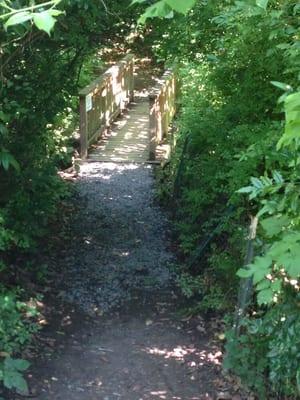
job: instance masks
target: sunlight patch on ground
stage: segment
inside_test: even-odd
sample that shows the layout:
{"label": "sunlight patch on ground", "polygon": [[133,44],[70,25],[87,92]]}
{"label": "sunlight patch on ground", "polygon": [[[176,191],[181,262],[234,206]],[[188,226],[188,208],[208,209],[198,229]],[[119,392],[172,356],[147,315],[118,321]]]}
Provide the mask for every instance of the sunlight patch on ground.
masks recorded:
{"label": "sunlight patch on ground", "polygon": [[222,352],[218,351],[214,352],[209,352],[205,350],[200,351],[194,347],[188,347],[179,345],[171,350],[165,349],[160,349],[156,347],[149,348],[149,347],[144,350],[146,353],[153,355],[161,356],[165,359],[174,359],[180,361],[185,361],[187,357],[193,355],[198,362],[198,366],[202,366],[207,363],[211,363],[217,365],[221,365]]}
{"label": "sunlight patch on ground", "polygon": [[[194,396],[188,399],[180,396],[176,396],[170,395],[171,394],[164,390],[161,391],[160,390],[156,391],[152,391],[150,392],[151,396],[154,396],[158,398],[158,399],[167,400],[201,400],[200,397],[196,396],[196,397]],[[143,398],[142,398],[138,400],[143,400]],[[209,399],[209,397],[206,398]],[[208,397],[208,394],[207,395]],[[203,400],[203,397],[202,398]]]}
{"label": "sunlight patch on ground", "polygon": [[[91,177],[100,178],[104,180],[109,180],[116,174],[122,173],[125,170],[135,170],[141,167],[137,164],[131,163],[125,164],[127,165],[121,164],[116,164],[112,162],[104,162],[106,163],[96,162],[89,163],[85,163],[80,166],[80,176],[91,175]],[[103,169],[103,163],[105,166]]]}

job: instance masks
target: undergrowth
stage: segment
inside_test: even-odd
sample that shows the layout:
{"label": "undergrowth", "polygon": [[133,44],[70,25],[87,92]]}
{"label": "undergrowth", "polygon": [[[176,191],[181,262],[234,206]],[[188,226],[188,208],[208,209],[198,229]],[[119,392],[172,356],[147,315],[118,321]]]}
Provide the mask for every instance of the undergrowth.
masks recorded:
{"label": "undergrowth", "polygon": [[[161,186],[159,193],[162,203],[172,209],[181,264],[179,284],[190,303],[190,312],[217,312],[234,314],[236,308],[241,313],[239,318],[234,318],[234,327],[228,326],[225,367],[240,376],[244,385],[256,392],[259,398],[297,399],[300,394],[300,345],[297,333],[299,322],[299,242],[299,103],[299,5],[291,1],[255,1],[237,2],[213,1],[196,3],[192,11],[185,16],[174,17],[168,25],[159,20],[147,39],[158,59],[165,58],[171,63],[177,62],[181,96],[176,124],[177,134],[177,145],[170,161],[160,176]],[[249,258],[249,224],[258,217],[257,238],[251,242],[256,257]],[[245,281],[251,289],[243,303],[237,303],[239,285],[242,289]]]}

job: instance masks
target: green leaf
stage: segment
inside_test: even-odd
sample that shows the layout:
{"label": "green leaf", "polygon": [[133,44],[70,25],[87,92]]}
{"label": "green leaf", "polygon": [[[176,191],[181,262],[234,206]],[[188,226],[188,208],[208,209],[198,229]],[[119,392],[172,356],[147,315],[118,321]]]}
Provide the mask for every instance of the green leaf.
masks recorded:
{"label": "green leaf", "polygon": [[147,1],[145,0],[132,0],[130,4],[131,5],[144,3]]}
{"label": "green leaf", "polygon": [[22,372],[26,370],[31,365],[28,361],[21,359],[15,359],[8,357],[4,360],[3,367],[3,382],[5,387],[9,389],[17,389],[21,393],[28,394],[28,388],[27,384],[20,371]]}
{"label": "green leaf", "polygon": [[262,184],[266,187],[272,186],[272,182],[273,183],[271,179],[269,177],[265,176],[261,176],[260,181],[261,179]]}
{"label": "green leaf", "polygon": [[16,160],[7,150],[3,150],[1,151],[0,152],[0,167],[2,163],[3,168],[7,171],[9,169],[10,165],[15,168],[15,170],[19,171],[20,169],[19,163]]}
{"label": "green leaf", "polygon": [[278,150],[284,146],[288,146],[296,140],[300,139],[300,92],[299,92],[288,95],[285,100],[285,109],[286,119],[285,130],[284,134],[278,142],[277,147]]}
{"label": "green leaf", "polygon": [[280,43],[282,44],[278,44],[276,47],[282,50],[285,50],[290,48],[290,44],[288,43]]}
{"label": "green leaf", "polygon": [[275,170],[276,171],[273,171],[272,175],[274,180],[276,184],[280,184],[284,183],[284,180],[282,176],[279,172]]}
{"label": "green leaf", "polygon": [[291,86],[287,84],[281,82],[275,81],[271,81],[271,84],[280,89],[285,91],[289,91],[293,90]]}
{"label": "green leaf", "polygon": [[282,285],[282,284],[281,280],[277,279],[273,282],[271,282],[271,288],[273,291],[274,292],[280,292]]}
{"label": "green leaf", "polygon": [[[148,7],[143,15],[139,18],[138,23],[143,25],[147,19],[156,17],[163,18],[173,18],[173,10],[174,10],[180,13],[185,14],[193,7],[197,0],[184,0],[186,1],[178,0],[161,0]],[[132,0],[131,5],[143,3],[143,0]]]}
{"label": "green leaf", "polygon": [[172,9],[169,14],[165,15],[165,17],[163,18],[168,19],[172,19],[174,17],[174,13]]}
{"label": "green leaf", "polygon": [[[300,10],[300,4],[296,4],[293,10],[293,15],[296,15]],[[300,390],[299,388],[299,392],[300,394]],[[300,369],[299,370],[300,372]]]}
{"label": "green leaf", "polygon": [[268,253],[269,255],[275,262],[279,268],[284,268],[289,277],[294,278],[298,278],[300,275],[300,237],[298,233],[291,233],[285,235],[280,241],[274,242]]}
{"label": "green leaf", "polygon": [[12,15],[6,22],[4,25],[5,30],[6,29],[10,26],[20,24],[32,19],[32,14],[27,11],[20,11],[22,12],[17,12],[17,13]]}
{"label": "green leaf", "polygon": [[269,214],[273,214],[277,212],[278,208],[278,202],[275,200],[263,200],[260,202],[264,205],[263,206],[259,211],[257,214],[258,219],[259,218],[263,215],[267,213]]}
{"label": "green leaf", "polygon": [[300,252],[299,245],[296,245],[295,247],[291,249],[290,254],[289,261],[284,265],[286,270],[286,271],[290,277],[295,279],[300,277]]}
{"label": "green leaf", "polygon": [[148,18],[152,18],[156,17],[163,18],[168,16],[172,10],[167,3],[163,0],[160,1],[148,7],[143,15],[139,18],[138,23],[139,24],[144,24]]}
{"label": "green leaf", "polygon": [[260,190],[255,188],[254,189],[250,195],[249,196],[249,200],[251,200],[255,198],[259,195]]}
{"label": "green leaf", "polygon": [[197,0],[183,0],[185,1],[179,0],[165,0],[166,2],[171,8],[180,13],[185,14],[195,5],[196,1]]}
{"label": "green leaf", "polygon": [[60,15],[65,14],[65,12],[60,10],[54,9],[51,8],[51,9],[47,11],[51,16],[55,17]]}
{"label": "green leaf", "polygon": [[280,240],[282,241],[278,241],[274,242],[270,249],[268,253],[275,261],[278,261],[279,257],[280,257],[287,252],[289,248],[287,244],[284,241]]}
{"label": "green leaf", "polygon": [[8,389],[10,389],[14,388],[14,385],[15,373],[11,371],[5,371],[4,376],[3,382],[4,386]]}
{"label": "green leaf", "polygon": [[10,118],[8,114],[5,114],[1,109],[0,112],[0,120],[1,120],[6,123],[9,122]]}
{"label": "green leaf", "polygon": [[[10,389],[14,388],[18,390],[18,392],[22,393],[27,394],[29,390],[28,391],[28,386],[26,381],[20,373],[16,372],[12,372],[10,375],[9,380]],[[7,380],[5,381],[4,379],[4,385]]]}
{"label": "green leaf", "polygon": [[9,160],[10,164],[16,171],[20,171],[20,166],[16,159],[11,155]]}
{"label": "green leaf", "polygon": [[7,135],[8,131],[7,127],[3,124],[1,122],[0,124],[0,133],[3,135]]}
{"label": "green leaf", "polygon": [[255,177],[251,177],[250,179],[252,184],[253,184],[254,187],[258,189],[262,189],[264,186],[260,179],[259,179]]}
{"label": "green leaf", "polygon": [[272,258],[268,255],[267,255],[259,257],[255,257],[254,262],[248,266],[252,267],[251,268],[253,272],[253,280],[254,284],[256,284],[265,278],[265,277],[269,272],[270,268],[272,265]]}
{"label": "green leaf", "polygon": [[260,291],[265,289],[270,288],[271,284],[271,282],[267,279],[260,281],[257,285],[256,287],[257,291]]}
{"label": "green leaf", "polygon": [[269,270],[262,269],[258,269],[254,271],[253,278],[253,282],[255,285],[257,284],[266,278],[267,273],[268,275]]}
{"label": "green leaf", "polygon": [[273,293],[272,289],[268,288],[263,290],[262,290],[258,293],[257,297],[257,301],[259,305],[268,304],[272,302],[273,298]]}
{"label": "green leaf", "polygon": [[240,188],[242,189],[237,190],[237,193],[251,193],[253,191],[253,187],[251,186],[247,186],[245,187]]}
{"label": "green leaf", "polygon": [[285,105],[288,112],[295,111],[300,111],[300,92],[298,92],[296,93],[291,94],[286,98]]}
{"label": "green leaf", "polygon": [[11,359],[10,357],[10,364],[9,362],[10,367],[15,369],[19,371],[24,371],[28,369],[30,365],[30,364],[27,360],[21,359]]}
{"label": "green leaf", "polygon": [[236,274],[241,278],[248,278],[252,276],[253,275],[253,271],[250,269],[242,268],[238,270]]}
{"label": "green leaf", "polygon": [[0,153],[0,162],[5,170],[7,171],[9,167],[9,153],[5,152],[1,152],[3,153]]}
{"label": "green leaf", "polygon": [[265,10],[267,9],[268,4],[269,0],[256,0],[256,5],[261,8]]}
{"label": "green leaf", "polygon": [[44,11],[40,13],[34,13],[33,16],[33,20],[38,29],[45,31],[50,37],[50,32],[53,28],[55,24],[56,20],[53,17],[49,11]]}
{"label": "green leaf", "polygon": [[290,219],[288,216],[284,215],[276,215],[278,216],[273,216],[260,221],[260,223],[265,231],[268,237],[272,237],[278,235],[282,230],[285,227],[290,223]]}

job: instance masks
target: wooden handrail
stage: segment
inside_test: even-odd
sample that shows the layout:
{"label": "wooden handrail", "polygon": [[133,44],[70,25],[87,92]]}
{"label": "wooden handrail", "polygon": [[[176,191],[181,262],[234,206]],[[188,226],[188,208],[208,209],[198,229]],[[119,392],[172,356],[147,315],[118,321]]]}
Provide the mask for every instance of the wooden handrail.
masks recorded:
{"label": "wooden handrail", "polygon": [[80,157],[84,159],[87,155],[89,146],[98,139],[101,135],[109,126],[112,121],[126,106],[129,102],[133,100],[134,90],[134,56],[129,54],[116,64],[110,68],[103,74],[88,85],[79,92],[80,110]]}
{"label": "wooden handrail", "polygon": [[167,133],[171,122],[176,112],[175,102],[176,98],[176,80],[175,73],[171,70],[167,70],[163,75],[156,86],[153,89],[149,95],[149,119],[150,153],[150,160],[155,160],[156,145],[161,142]]}

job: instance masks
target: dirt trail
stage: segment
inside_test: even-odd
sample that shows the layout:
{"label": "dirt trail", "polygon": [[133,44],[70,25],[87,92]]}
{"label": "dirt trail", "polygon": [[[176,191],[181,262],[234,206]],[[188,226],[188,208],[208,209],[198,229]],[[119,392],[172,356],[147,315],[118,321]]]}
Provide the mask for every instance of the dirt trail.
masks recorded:
{"label": "dirt trail", "polygon": [[[171,400],[194,400],[215,399],[215,389],[220,371],[219,366],[220,353],[217,347],[209,343],[208,335],[197,331],[195,321],[191,323],[179,321],[173,312],[177,302],[171,290],[167,290],[162,293],[147,293],[144,297],[141,293],[134,298],[129,306],[122,308],[119,313],[113,313],[105,318],[90,319],[82,316],[80,321],[76,313],[70,316],[68,321],[75,324],[63,340],[56,335],[58,348],[38,360],[32,372],[31,387],[37,400],[156,400],[160,399]],[[49,332],[50,336],[53,340],[53,332]]]}
{"label": "dirt trail", "polygon": [[[191,400],[214,399],[220,375],[220,353],[205,322],[201,318],[183,322],[177,315],[179,298],[174,292],[174,279],[167,266],[174,261],[166,234],[169,228],[167,218],[154,202],[154,181],[152,167],[132,164],[122,165],[105,163],[85,165],[76,184],[78,195],[78,214],[74,220],[74,238],[60,254],[60,258],[54,257],[55,266],[62,274],[56,284],[57,296],[52,301],[47,317],[48,324],[39,335],[39,352],[32,360],[32,367],[28,377],[31,396],[38,400]],[[16,396],[10,399],[20,399]]]}

